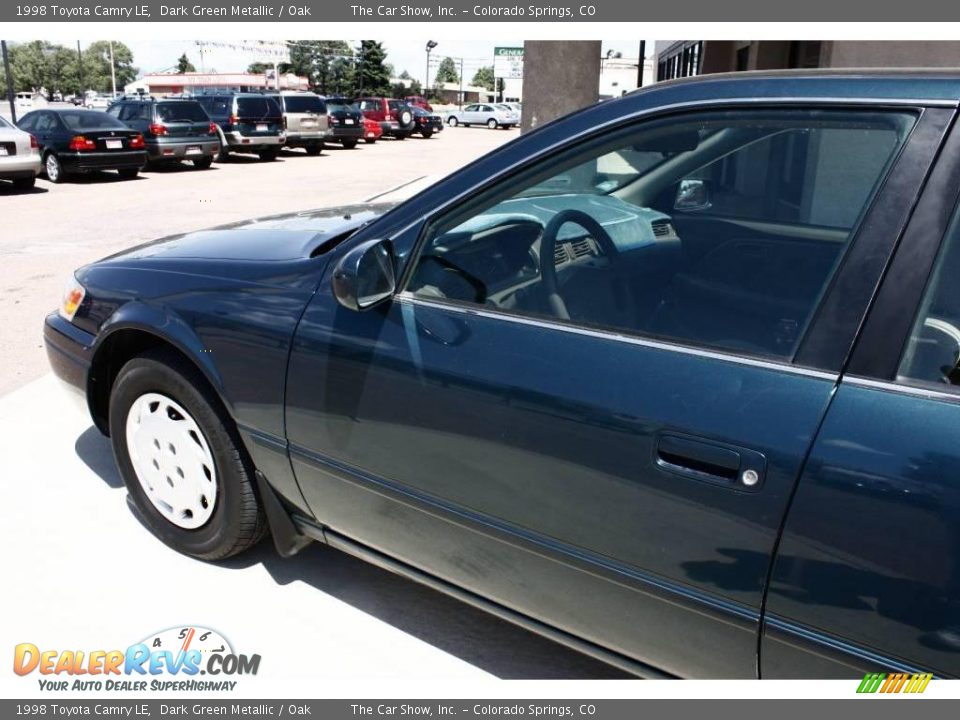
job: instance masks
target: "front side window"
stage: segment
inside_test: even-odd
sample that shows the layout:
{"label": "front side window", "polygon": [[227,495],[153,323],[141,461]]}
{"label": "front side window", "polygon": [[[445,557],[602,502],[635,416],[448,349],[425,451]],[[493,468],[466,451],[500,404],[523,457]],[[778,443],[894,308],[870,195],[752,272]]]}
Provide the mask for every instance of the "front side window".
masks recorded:
{"label": "front side window", "polygon": [[960,386],[960,285],[957,281],[960,277],[960,218],[957,213],[953,219],[937,259],[905,351],[898,374],[901,381],[915,381],[926,384]]}
{"label": "front side window", "polygon": [[908,112],[817,110],[746,110],[676,116],[598,138],[542,162],[430,225],[407,290],[422,298],[482,305],[499,310],[757,356],[791,359],[857,227],[916,118]]}

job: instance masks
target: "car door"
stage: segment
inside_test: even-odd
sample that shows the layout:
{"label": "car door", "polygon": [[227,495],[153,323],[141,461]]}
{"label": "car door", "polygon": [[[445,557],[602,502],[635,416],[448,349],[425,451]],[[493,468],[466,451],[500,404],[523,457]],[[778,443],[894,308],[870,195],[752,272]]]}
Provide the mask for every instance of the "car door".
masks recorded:
{"label": "car door", "polygon": [[948,142],[895,255],[813,448],[787,519],[771,577],[761,656],[764,677],[861,677],[868,672],[931,672],[939,676],[960,677],[960,398],[960,209],[956,204],[960,178],[960,139],[956,130]]}
{"label": "car door", "polygon": [[480,105],[475,104],[469,105],[464,109],[462,121],[466,124],[478,122],[479,112],[478,113]]}
{"label": "car door", "polygon": [[[705,677],[754,677],[764,587],[778,533],[793,487],[836,384],[840,361],[821,362],[805,345],[825,325],[855,330],[869,297],[847,291],[883,268],[859,260],[893,244],[950,113],[868,108],[857,110],[720,108],[650,120],[576,141],[392,238],[407,247],[409,232],[420,238],[394,300],[362,314],[339,306],[323,282],[301,321],[290,360],[286,418],[290,454],[303,494],[330,538],[346,539],[540,624],[561,639],[575,636],[642,671]],[[790,222],[833,249],[832,263],[812,261],[794,269],[807,280],[778,289],[764,273],[777,277],[797,258],[791,237],[769,240],[762,252],[747,253],[746,289],[711,295],[725,306],[723,333],[704,328],[694,314],[702,306],[691,297],[710,276],[688,284],[677,279],[697,261],[683,251],[708,239],[678,234],[671,215],[681,184],[700,169],[735,153],[749,153],[755,179],[778,176],[794,162],[805,166],[799,213]],[[791,305],[800,330],[789,336],[755,304]],[[858,204],[831,233],[815,232],[838,204]],[[786,133],[797,138],[790,153],[772,152],[766,144]],[[866,163],[873,172],[848,173],[856,162]]]}

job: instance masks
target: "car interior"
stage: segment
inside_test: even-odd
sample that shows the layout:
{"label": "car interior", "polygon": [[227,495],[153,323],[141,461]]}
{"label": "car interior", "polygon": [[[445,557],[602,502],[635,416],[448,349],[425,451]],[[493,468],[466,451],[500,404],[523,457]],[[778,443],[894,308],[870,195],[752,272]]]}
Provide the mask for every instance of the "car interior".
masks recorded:
{"label": "car interior", "polygon": [[542,164],[498,194],[496,189],[431,226],[408,289],[416,296],[446,302],[481,304],[490,308],[753,355],[792,358],[855,229],[914,121],[909,113],[826,111],[746,111],[693,117],[685,121],[650,123],[646,128]]}

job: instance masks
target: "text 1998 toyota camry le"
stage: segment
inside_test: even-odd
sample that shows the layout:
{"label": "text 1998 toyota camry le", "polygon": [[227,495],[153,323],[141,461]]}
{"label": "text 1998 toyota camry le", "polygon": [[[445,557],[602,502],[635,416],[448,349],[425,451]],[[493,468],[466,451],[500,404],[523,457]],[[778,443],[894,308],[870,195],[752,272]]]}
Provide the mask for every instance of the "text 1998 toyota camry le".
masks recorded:
{"label": "text 1998 toyota camry le", "polygon": [[960,215],[960,129],[955,128],[960,76],[843,74],[725,75],[664,84],[544,124],[394,208],[372,205],[278,217],[161,240],[83,267],[44,328],[55,372],[84,391],[96,426],[109,435],[130,496],[150,529],[172,548],[200,558],[217,559],[245,550],[269,530],[283,554],[317,539],[419,580],[641,675],[715,677],[847,677],[878,669],[960,675]]}

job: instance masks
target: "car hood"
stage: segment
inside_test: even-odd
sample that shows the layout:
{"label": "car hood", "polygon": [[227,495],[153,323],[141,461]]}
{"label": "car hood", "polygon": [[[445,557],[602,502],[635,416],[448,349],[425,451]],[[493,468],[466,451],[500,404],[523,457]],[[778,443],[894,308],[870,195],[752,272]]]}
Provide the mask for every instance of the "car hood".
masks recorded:
{"label": "car hood", "polygon": [[152,258],[163,259],[196,259],[277,262],[307,258],[321,249],[323,245],[352,232],[383,214],[396,203],[382,202],[359,204],[327,208],[270,216],[158,239],[106,258],[106,262]]}

